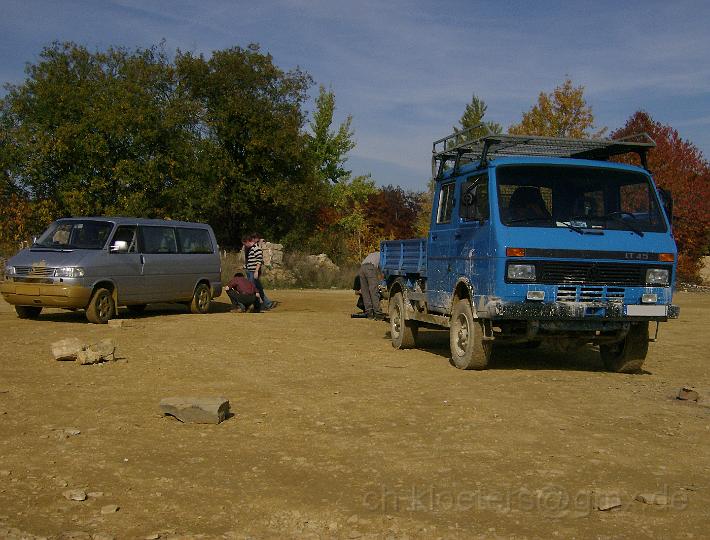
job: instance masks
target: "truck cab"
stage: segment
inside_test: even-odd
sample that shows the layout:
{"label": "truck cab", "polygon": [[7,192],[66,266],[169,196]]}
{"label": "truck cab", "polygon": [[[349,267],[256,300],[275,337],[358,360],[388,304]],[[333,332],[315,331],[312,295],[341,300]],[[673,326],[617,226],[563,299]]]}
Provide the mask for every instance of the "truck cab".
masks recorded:
{"label": "truck cab", "polygon": [[[678,316],[679,308],[671,303],[676,273],[677,250],[672,234],[670,197],[657,189],[647,168],[608,161],[612,156],[635,152],[645,165],[647,152],[656,144],[645,134],[622,140],[591,140],[502,135],[490,135],[456,144],[463,134],[457,133],[433,143],[434,198],[429,236],[425,239],[383,242],[381,248],[394,347],[414,347],[419,326],[449,327],[452,362],[463,369],[485,369],[495,346],[513,343],[533,347],[545,342],[569,349],[588,343],[597,344],[607,369],[626,372],[639,371],[647,353],[649,340],[656,338],[659,323]],[[649,324],[655,323],[651,338]]]}

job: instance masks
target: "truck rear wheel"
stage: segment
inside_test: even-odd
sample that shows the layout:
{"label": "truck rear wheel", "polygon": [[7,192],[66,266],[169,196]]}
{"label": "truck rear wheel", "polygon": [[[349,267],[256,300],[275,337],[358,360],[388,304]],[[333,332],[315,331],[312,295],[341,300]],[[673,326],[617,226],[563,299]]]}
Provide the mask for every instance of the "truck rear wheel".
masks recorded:
{"label": "truck rear wheel", "polygon": [[397,349],[403,349],[414,348],[416,345],[416,340],[418,332],[418,325],[415,321],[407,320],[403,294],[398,292],[390,299],[389,306],[389,315],[391,326],[391,334],[392,346]]}
{"label": "truck rear wheel", "polygon": [[450,335],[450,346],[452,357],[452,362],[458,369],[475,370],[481,370],[486,369],[492,354],[492,342],[483,339],[484,335],[482,324],[473,317],[471,304],[466,298],[455,302],[451,318]]}
{"label": "truck rear wheel", "polygon": [[638,372],[641,368],[645,360],[648,350],[649,335],[648,322],[643,322],[639,323],[632,323],[628,333],[623,340],[610,344],[600,344],[600,354],[606,369],[609,371],[621,373],[631,373]]}

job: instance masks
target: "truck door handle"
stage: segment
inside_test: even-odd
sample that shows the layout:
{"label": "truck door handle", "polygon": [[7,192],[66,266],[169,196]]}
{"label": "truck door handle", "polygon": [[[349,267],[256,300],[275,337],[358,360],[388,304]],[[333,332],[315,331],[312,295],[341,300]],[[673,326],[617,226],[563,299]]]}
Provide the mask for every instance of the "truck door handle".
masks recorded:
{"label": "truck door handle", "polygon": [[431,238],[432,240],[436,240],[437,239],[437,235],[432,235]]}
{"label": "truck door handle", "polygon": [[461,237],[461,233],[455,233],[454,238],[456,239],[460,239]]}

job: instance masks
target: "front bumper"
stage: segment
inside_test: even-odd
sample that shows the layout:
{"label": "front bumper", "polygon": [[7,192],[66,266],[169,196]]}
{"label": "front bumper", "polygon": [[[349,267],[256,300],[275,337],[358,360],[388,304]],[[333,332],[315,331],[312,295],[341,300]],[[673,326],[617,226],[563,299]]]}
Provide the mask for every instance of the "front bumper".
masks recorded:
{"label": "front bumper", "polygon": [[70,308],[84,308],[88,305],[91,294],[91,289],[80,285],[69,285],[64,283],[50,284],[20,283],[5,280],[0,283],[0,292],[5,301],[13,305]]}
{"label": "front bumper", "polygon": [[479,316],[497,320],[557,320],[561,319],[572,320],[656,321],[679,318],[680,306],[651,304],[647,305],[638,305],[624,304],[617,302],[533,302],[511,303],[496,300],[486,303],[482,313],[479,309]]}

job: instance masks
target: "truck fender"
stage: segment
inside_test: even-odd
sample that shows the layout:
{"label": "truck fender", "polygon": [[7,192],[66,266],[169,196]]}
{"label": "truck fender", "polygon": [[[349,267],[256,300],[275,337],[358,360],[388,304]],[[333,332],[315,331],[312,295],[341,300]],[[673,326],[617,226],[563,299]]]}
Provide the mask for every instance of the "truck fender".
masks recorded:
{"label": "truck fender", "polygon": [[473,303],[474,295],[474,289],[472,284],[467,277],[463,276],[458,279],[455,285],[449,308],[449,313],[453,312],[454,303],[462,299],[468,299],[472,305],[472,313],[474,318],[477,318],[477,311],[476,307]]}

